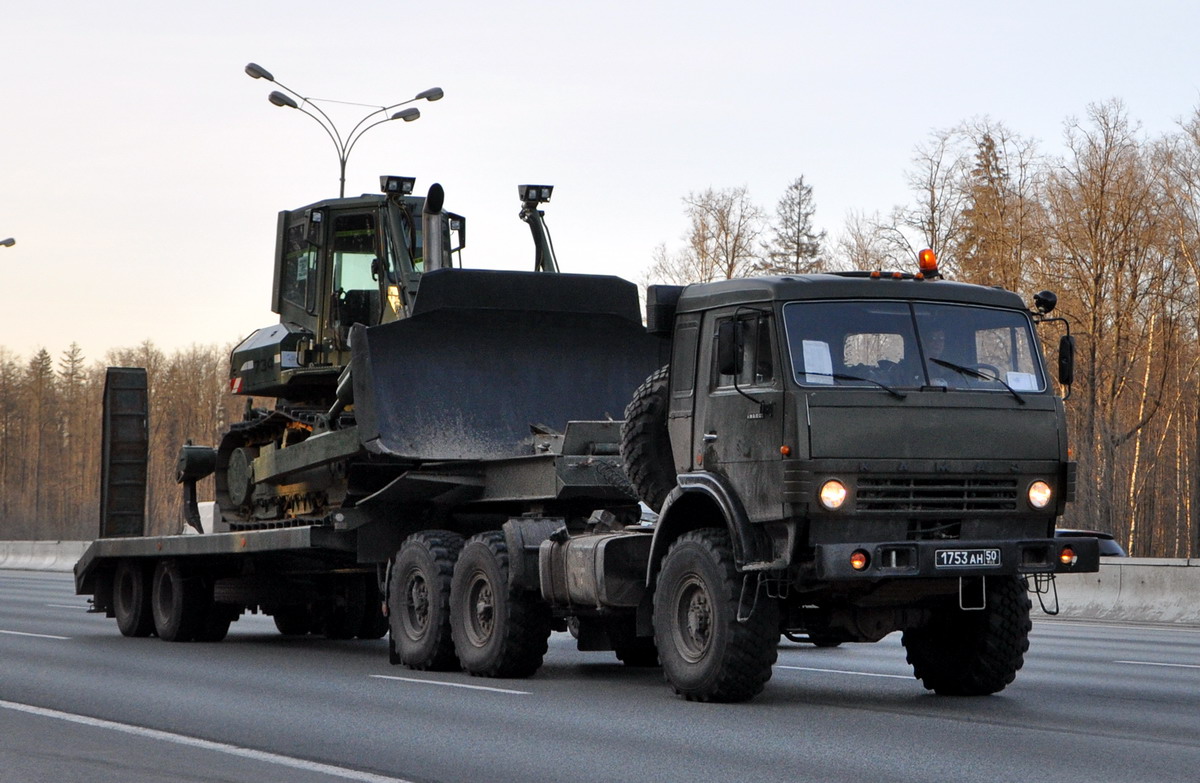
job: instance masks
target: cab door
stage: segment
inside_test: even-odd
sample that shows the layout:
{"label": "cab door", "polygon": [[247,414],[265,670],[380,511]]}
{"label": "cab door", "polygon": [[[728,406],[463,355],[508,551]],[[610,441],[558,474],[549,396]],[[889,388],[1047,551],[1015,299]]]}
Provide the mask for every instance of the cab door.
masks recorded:
{"label": "cab door", "polygon": [[707,368],[707,389],[699,389],[693,439],[697,469],[713,472],[724,477],[743,504],[752,521],[778,519],[781,512],[782,458],[780,451],[784,433],[783,389],[774,315],[771,311],[741,307],[735,311],[717,312],[706,318],[706,338],[699,368]]}

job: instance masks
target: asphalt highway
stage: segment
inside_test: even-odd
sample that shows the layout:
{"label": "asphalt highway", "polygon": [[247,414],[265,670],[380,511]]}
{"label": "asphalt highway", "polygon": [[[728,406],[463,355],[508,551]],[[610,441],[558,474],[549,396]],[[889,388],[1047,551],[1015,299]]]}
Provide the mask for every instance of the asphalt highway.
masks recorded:
{"label": "asphalt highway", "polygon": [[610,653],[579,653],[568,634],[554,634],[544,668],[528,680],[488,680],[460,674],[414,672],[387,664],[386,643],[280,637],[269,617],[245,616],[220,644],[176,644],[121,637],[113,620],[89,613],[67,574],[0,571],[0,782],[147,783],[151,781],[446,783],[461,781],[643,781],[880,781],[913,783],[987,781],[1180,781],[1200,779],[1200,628],[1113,625],[1036,619],[1025,667],[1003,693],[985,698],[943,698],[927,693],[912,676],[897,633],[876,644],[824,649],[783,641],[772,679],[759,699],[740,705],[691,704],[674,697],[657,670],[624,668]]}

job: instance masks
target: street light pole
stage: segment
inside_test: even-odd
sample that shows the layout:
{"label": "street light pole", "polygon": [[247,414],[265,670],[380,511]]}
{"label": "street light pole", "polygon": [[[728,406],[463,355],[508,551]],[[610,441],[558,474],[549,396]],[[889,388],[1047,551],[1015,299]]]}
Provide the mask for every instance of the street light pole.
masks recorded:
{"label": "street light pole", "polygon": [[[265,79],[279,86],[283,91],[272,91],[267,98],[273,105],[295,109],[312,118],[320,125],[334,144],[338,155],[340,176],[339,197],[344,197],[346,164],[353,147],[366,131],[376,126],[392,120],[414,121],[420,117],[419,109],[412,107],[388,114],[394,109],[419,100],[433,101],[440,100],[444,95],[443,89],[435,87],[425,90],[410,99],[374,110],[362,118],[344,139],[333,120],[313,101],[326,99],[308,98],[277,81],[271,73],[257,63],[250,63],[245,66],[245,72],[252,78]],[[307,104],[313,111],[308,110],[301,104]],[[374,119],[382,114],[382,118]]]}

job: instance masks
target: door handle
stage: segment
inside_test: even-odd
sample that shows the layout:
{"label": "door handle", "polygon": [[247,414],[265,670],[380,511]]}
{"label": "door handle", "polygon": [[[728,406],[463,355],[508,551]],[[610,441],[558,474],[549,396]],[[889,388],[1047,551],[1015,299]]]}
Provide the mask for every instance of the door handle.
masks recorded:
{"label": "door handle", "polygon": [[718,439],[718,435],[714,432],[712,432],[703,434],[703,441],[707,443],[710,442],[714,442]]}

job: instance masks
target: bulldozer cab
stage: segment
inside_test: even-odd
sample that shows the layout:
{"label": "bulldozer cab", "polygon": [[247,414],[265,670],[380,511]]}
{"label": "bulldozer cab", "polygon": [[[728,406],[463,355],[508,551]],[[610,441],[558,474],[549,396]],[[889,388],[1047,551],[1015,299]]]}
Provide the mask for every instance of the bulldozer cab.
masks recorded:
{"label": "bulldozer cab", "polygon": [[465,243],[465,219],[411,193],[411,179],[384,177],[384,183],[404,179],[401,192],[326,200],[278,215],[272,310],[280,316],[279,325],[258,330],[235,348],[231,360],[231,388],[234,393],[284,397],[294,400],[326,398],[341,368],[349,363],[350,329],[355,324],[371,326],[408,317],[424,272],[460,265],[459,254]]}

